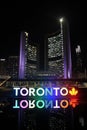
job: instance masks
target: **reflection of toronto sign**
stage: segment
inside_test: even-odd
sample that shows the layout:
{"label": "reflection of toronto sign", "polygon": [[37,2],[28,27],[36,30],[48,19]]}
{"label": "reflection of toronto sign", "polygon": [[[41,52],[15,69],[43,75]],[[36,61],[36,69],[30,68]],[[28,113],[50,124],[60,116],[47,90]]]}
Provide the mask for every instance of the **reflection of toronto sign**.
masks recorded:
{"label": "reflection of toronto sign", "polygon": [[[56,109],[61,108],[68,108],[69,105],[72,105],[69,96],[71,96],[71,95],[75,97],[78,93],[78,90],[74,89],[76,88],[71,88],[69,91],[68,88],[64,87],[60,88],[61,87],[44,88],[41,87],[37,88],[33,88],[21,87],[23,88],[17,87],[15,87],[13,88],[14,98],[13,108],[17,109],[21,108],[25,109],[27,108],[31,109],[36,108],[42,109],[43,108],[51,108],[55,109],[58,108]],[[75,107],[75,103],[74,101],[74,105]]]}

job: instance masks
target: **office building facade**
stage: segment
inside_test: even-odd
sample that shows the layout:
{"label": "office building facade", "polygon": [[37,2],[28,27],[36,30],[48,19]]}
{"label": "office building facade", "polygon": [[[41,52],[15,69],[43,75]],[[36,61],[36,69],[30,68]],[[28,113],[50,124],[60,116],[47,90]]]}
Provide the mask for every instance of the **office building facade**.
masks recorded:
{"label": "office building facade", "polygon": [[58,77],[59,78],[71,78],[72,76],[72,66],[71,55],[71,51],[70,40],[69,27],[68,23],[66,19],[62,19],[62,21],[60,21],[60,27],[59,31],[55,32],[52,34],[48,34],[46,37],[46,39],[44,43],[45,44],[44,47],[45,47],[44,51],[45,49],[44,54],[44,70],[46,70],[49,72],[47,73],[53,74],[53,75]]}
{"label": "office building facade", "polygon": [[28,78],[36,74],[36,73],[38,69],[38,63],[39,65],[38,61],[39,63],[38,56],[38,44],[31,42],[29,38],[29,34],[26,32],[21,32],[20,41],[20,52],[19,67],[19,78],[24,79],[24,78]]}
{"label": "office building facade", "polygon": [[18,78],[18,71],[19,65],[18,60],[19,62],[19,57],[17,56],[9,56],[7,60],[7,68],[6,66],[7,71],[7,75],[11,76],[11,78],[16,79]]}
{"label": "office building facade", "polygon": [[62,38],[61,34],[55,34],[54,36],[48,37],[48,71],[52,72],[54,75],[59,77],[60,78],[64,78],[64,61],[63,63],[64,59],[63,48],[62,44],[62,40],[61,36]]}

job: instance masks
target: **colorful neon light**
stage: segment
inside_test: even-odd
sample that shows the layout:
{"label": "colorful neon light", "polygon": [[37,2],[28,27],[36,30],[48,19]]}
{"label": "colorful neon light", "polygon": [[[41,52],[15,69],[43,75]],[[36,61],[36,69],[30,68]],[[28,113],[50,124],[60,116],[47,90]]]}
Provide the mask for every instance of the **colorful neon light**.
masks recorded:
{"label": "colorful neon light", "polygon": [[73,100],[71,100],[68,96],[68,95],[75,96],[78,94],[78,89],[77,91],[74,87],[72,88],[70,89],[72,90],[68,90],[68,88],[64,87],[58,87],[42,88],[43,87],[35,88],[31,87],[33,88],[22,87],[24,88],[16,87],[14,87],[13,90],[14,90],[14,94],[15,98],[13,108],[17,108],[17,109],[21,108],[25,109],[27,108],[31,109],[36,108],[42,109],[43,108],[52,108],[56,109],[63,108],[68,108],[69,104],[70,105],[73,107],[75,107],[77,104],[76,100],[71,99]]}
{"label": "colorful neon light", "polygon": [[71,99],[70,101],[70,105],[74,108],[79,104],[77,99],[73,98],[75,99]]}
{"label": "colorful neon light", "polygon": [[15,96],[20,96],[18,95],[25,96],[37,96],[35,95],[40,96],[45,96],[43,95],[47,96],[50,95],[51,96],[55,95],[56,96],[60,95],[64,96],[68,95],[68,89],[64,87],[60,88],[59,87],[45,88],[25,88],[27,87],[23,88],[15,87],[14,89],[13,87],[15,94]]}
{"label": "colorful neon light", "polygon": [[69,94],[73,96],[77,95],[78,94],[78,90],[77,90],[73,87],[70,91],[69,89]]}
{"label": "colorful neon light", "polygon": [[20,100],[15,100],[13,108],[21,108],[25,109],[26,108],[31,108],[29,109],[34,108],[41,108],[39,109],[44,108],[56,108],[54,109],[59,108],[67,108],[69,106],[69,102],[66,100],[59,100],[61,101],[57,100],[53,100],[55,101],[51,100],[50,101],[44,100],[36,100],[38,101],[34,100],[24,100],[18,101]]}

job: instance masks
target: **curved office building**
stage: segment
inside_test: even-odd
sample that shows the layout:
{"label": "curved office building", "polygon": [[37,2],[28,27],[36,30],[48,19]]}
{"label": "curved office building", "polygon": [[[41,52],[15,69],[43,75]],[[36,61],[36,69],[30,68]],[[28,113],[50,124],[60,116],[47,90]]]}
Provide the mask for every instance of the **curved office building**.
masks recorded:
{"label": "curved office building", "polygon": [[19,78],[21,79],[28,78],[36,74],[38,67],[38,44],[34,43],[29,40],[29,36],[28,32],[21,32],[20,39],[20,51],[19,66]]}
{"label": "curved office building", "polygon": [[[60,28],[58,32],[48,35],[44,38],[42,43],[40,43],[41,46],[42,44],[42,48],[41,48],[38,46],[39,44],[33,43],[29,40],[30,38],[29,34],[26,32],[21,32],[20,43],[20,51],[19,68],[19,78],[27,78],[31,76],[33,76],[39,72],[40,72],[40,64],[39,59],[43,60],[43,71],[47,73],[50,75],[57,76],[57,78],[71,78],[72,76],[72,67],[71,54],[70,39],[69,28],[68,23],[66,19],[64,19],[64,20],[60,22]],[[43,55],[43,58],[41,59],[40,56]],[[39,49],[42,49],[42,51],[40,50]]]}
{"label": "curved office building", "polygon": [[52,72],[56,76],[59,78],[71,78],[72,76],[72,67],[71,54],[70,39],[69,32],[69,28],[68,23],[65,18],[64,20],[61,24],[60,22],[61,26],[60,24],[60,31],[49,35],[48,38],[47,43],[48,41],[47,45],[48,43],[48,71]]}

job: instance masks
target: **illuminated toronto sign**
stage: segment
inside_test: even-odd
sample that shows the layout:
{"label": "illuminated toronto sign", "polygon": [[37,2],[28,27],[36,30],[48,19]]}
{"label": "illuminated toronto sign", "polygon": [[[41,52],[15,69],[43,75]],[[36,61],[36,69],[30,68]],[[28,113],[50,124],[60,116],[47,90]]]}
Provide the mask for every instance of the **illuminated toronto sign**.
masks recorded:
{"label": "illuminated toronto sign", "polygon": [[14,87],[13,89],[14,97],[14,103],[13,108],[17,109],[22,108],[24,109],[29,108],[29,109],[40,108],[38,109],[47,108],[45,109],[50,108],[56,109],[63,108],[69,108],[67,107],[71,104],[70,103],[69,95],[76,96],[78,94],[78,90],[77,90],[74,88],[70,89],[72,90],[68,90],[68,88],[64,87],[58,87],[46,88],[48,87],[41,88],[43,87],[36,88],[30,87],[32,88],[22,87],[23,88],[18,87]]}

